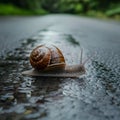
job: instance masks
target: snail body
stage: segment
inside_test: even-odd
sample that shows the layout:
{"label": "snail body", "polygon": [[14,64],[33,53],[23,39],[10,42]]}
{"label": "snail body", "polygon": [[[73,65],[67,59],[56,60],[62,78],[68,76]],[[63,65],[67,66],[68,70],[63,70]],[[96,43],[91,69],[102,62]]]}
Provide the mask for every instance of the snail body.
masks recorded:
{"label": "snail body", "polygon": [[76,65],[67,65],[65,61],[65,59],[60,49],[53,45],[54,46],[41,45],[39,46],[34,49],[33,50],[30,55],[30,62],[32,66],[35,69],[23,72],[24,75],[34,76],[57,77],[75,77],[80,76],[80,75],[85,73],[84,63],[83,65],[82,62],[82,51],[81,54],[81,63]]}

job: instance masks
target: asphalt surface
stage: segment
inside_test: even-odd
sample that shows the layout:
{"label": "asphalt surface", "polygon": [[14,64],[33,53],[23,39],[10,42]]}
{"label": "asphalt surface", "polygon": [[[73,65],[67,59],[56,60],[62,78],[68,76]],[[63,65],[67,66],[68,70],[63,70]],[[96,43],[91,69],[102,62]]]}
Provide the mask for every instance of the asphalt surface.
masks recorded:
{"label": "asphalt surface", "polygon": [[[23,120],[34,120],[32,119],[40,120],[38,119],[47,120],[113,120],[119,120],[120,116],[120,23],[115,21],[101,20],[82,17],[69,15],[46,15],[48,16],[36,17],[0,17],[0,56],[0,77],[0,119]],[[85,65],[86,70],[86,74],[79,78],[34,78],[22,76],[21,72],[25,70],[31,69],[28,58],[30,51],[36,46],[42,43],[51,43],[55,44],[60,47],[64,55],[67,56],[66,63],[72,64],[79,63],[80,46],[84,51],[84,57],[92,56],[90,60]]]}
{"label": "asphalt surface", "polygon": [[[8,50],[12,50],[16,47],[19,46],[21,38],[22,39],[24,39],[34,35],[35,34],[39,31],[45,29],[53,30],[71,34],[79,41],[79,40],[82,37],[83,40],[85,40],[85,46],[87,41],[87,45],[94,46],[107,47],[116,48],[114,49],[119,48],[120,36],[120,23],[118,22],[109,21],[105,21],[87,18],[74,16],[68,15],[47,15],[49,16],[37,17],[0,17],[0,53]],[[108,41],[111,44],[109,45],[108,46]]]}
{"label": "asphalt surface", "polygon": [[45,23],[44,17],[0,17],[0,51],[1,51],[0,53],[4,53],[6,51],[12,50],[17,47],[20,46],[20,40],[27,38],[31,36],[40,30],[45,28],[49,26],[49,24],[52,24],[47,22]]}

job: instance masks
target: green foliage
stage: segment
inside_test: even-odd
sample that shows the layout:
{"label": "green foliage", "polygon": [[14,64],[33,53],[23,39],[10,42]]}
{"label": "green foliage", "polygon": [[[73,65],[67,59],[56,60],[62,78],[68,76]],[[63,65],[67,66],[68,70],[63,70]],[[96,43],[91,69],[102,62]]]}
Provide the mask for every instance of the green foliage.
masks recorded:
{"label": "green foliage", "polygon": [[119,8],[115,8],[113,9],[107,10],[106,15],[108,16],[112,16],[118,14],[120,15],[120,6]]}
{"label": "green foliage", "polygon": [[[91,16],[103,17],[108,16],[108,17],[120,16],[120,1],[118,0],[83,0],[16,0],[0,0],[0,3],[5,3],[0,5],[0,14],[35,14],[39,14],[56,13],[64,13],[79,14]],[[5,5],[6,4],[6,7]],[[18,7],[15,7],[16,6]]]}
{"label": "green foliage", "polygon": [[0,15],[13,15],[18,14],[16,15],[20,15],[24,14],[22,15],[26,14],[30,14],[30,12],[26,10],[20,9],[14,6],[9,4],[9,5],[0,4]]}
{"label": "green foliage", "polygon": [[21,9],[13,5],[9,4],[5,5],[6,4],[0,4],[0,15],[33,15],[34,14],[39,15],[39,14],[43,15],[49,13],[43,9],[39,9],[32,11],[34,10],[31,10]]}
{"label": "green foliage", "polygon": [[109,16],[120,15],[120,4],[115,5],[117,4],[111,4],[107,10],[106,11],[106,15]]}

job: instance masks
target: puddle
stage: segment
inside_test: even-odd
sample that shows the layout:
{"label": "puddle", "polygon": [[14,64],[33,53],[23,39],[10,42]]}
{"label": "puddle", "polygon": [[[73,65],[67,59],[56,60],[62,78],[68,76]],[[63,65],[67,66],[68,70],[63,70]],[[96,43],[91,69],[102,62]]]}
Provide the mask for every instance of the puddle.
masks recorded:
{"label": "puddle", "polygon": [[94,120],[92,119],[98,120],[102,119],[107,120],[114,120],[112,119],[118,120],[120,116],[119,112],[120,108],[120,102],[119,98],[120,94],[120,82],[119,80],[120,76],[119,69],[120,60],[118,55],[113,53],[112,55],[110,51],[99,49],[93,48],[92,50],[88,48],[84,50],[84,57],[91,56],[92,52],[96,51],[97,54],[86,64],[87,73],[83,77],[74,79],[68,78],[41,78],[37,77],[35,78],[22,76],[21,72],[25,70],[31,69],[29,62],[29,54],[34,47],[40,44],[51,43],[57,45],[62,51],[65,57],[67,64],[75,64],[79,63],[80,53],[80,48],[83,46],[70,35],[52,31],[42,30],[37,35],[27,39],[23,41],[20,48],[16,48],[12,53],[11,51],[7,52],[5,56],[0,56],[0,118],[3,120],[9,119],[14,120],[16,119],[21,120],[31,120],[35,119],[36,120],[40,119],[51,120],[57,119],[58,120],[80,120],[78,119],[87,120],[85,119]]}

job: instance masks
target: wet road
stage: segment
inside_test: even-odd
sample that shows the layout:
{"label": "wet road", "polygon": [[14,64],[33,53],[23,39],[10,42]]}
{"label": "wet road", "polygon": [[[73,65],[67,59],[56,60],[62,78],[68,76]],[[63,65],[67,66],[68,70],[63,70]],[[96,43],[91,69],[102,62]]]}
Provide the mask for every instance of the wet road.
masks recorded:
{"label": "wet road", "polygon": [[[57,31],[71,34],[79,41],[80,39],[85,40],[85,45],[95,46],[106,47],[112,47],[116,48],[116,45],[120,45],[118,44],[120,41],[120,33],[119,35],[120,27],[120,23],[111,21],[111,22],[86,18],[73,16],[67,15],[47,15],[49,16],[37,17],[0,17],[0,43],[1,41],[0,47],[0,51],[9,50],[7,49],[12,49],[20,45],[20,40],[23,39],[27,38],[35,34],[39,31],[45,29],[53,30]],[[107,45],[107,44],[109,41],[111,45]],[[87,41],[87,45],[86,43]]]}
{"label": "wet road", "polygon": [[[118,120],[120,116],[120,60],[120,31],[120,23],[118,22],[97,20],[93,19],[74,16],[68,15],[47,15],[49,16],[37,17],[1,17],[0,20],[0,63],[0,119],[4,120],[8,119],[15,120],[34,120],[32,119],[53,120],[55,119],[60,120],[80,120],[78,119],[87,120]],[[31,68],[29,64],[28,57],[31,50],[37,45],[45,42],[54,44],[60,47],[65,56],[67,64],[74,64],[79,63],[79,54],[80,47],[84,48],[84,58],[95,54],[91,59],[85,66],[87,71],[85,75],[79,78],[74,79],[70,78],[62,79],[64,78],[32,78],[26,77],[21,75],[21,72]]]}

